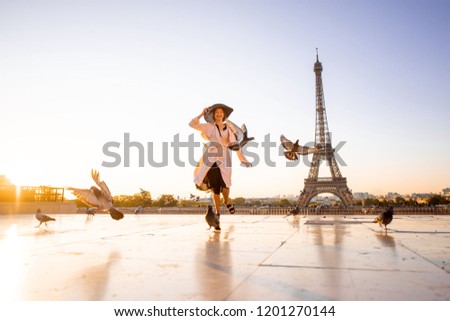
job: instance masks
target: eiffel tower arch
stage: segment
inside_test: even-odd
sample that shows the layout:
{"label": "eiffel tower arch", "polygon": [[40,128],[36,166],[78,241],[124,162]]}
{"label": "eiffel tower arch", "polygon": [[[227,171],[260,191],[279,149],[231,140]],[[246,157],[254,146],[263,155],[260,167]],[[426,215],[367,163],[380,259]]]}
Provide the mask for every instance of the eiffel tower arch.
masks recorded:
{"label": "eiffel tower arch", "polygon": [[[308,177],[304,182],[304,188],[301,192],[298,201],[298,206],[307,206],[313,197],[322,193],[330,193],[339,197],[344,206],[349,206],[354,204],[354,199],[352,193],[348,187],[346,178],[342,176],[334,154],[335,150],[332,148],[331,137],[328,127],[325,105],[322,81],[322,73],[323,69],[322,65],[319,61],[317,52],[316,61],[314,65],[314,70],[316,81],[316,116],[315,139],[315,147],[319,150],[314,153]],[[319,177],[319,169],[324,160],[326,162],[330,170],[331,177]]]}

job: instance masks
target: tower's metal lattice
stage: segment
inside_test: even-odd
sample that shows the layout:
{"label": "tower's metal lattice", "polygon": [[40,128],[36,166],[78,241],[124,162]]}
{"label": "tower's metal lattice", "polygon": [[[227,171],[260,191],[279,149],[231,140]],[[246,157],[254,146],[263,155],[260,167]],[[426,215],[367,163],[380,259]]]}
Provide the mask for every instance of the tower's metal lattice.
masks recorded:
{"label": "tower's metal lattice", "polygon": [[[342,176],[337,163],[331,141],[331,136],[328,127],[322,81],[322,73],[323,69],[322,65],[319,61],[317,53],[317,59],[314,65],[314,70],[316,82],[316,116],[315,139],[315,147],[319,150],[314,153],[308,177],[305,181],[304,188],[299,197],[298,206],[307,206],[313,197],[322,193],[330,193],[339,197],[345,206],[354,205],[354,199],[352,193],[348,187],[346,179]],[[321,164],[325,159],[330,170],[331,177],[319,177],[319,169]]]}

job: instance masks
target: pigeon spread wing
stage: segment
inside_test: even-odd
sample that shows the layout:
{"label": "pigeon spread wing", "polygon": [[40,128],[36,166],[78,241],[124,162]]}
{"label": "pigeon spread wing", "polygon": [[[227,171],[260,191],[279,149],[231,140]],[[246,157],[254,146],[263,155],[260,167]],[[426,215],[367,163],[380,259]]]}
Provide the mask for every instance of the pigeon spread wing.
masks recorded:
{"label": "pigeon spread wing", "polygon": [[249,142],[255,139],[253,138],[255,137],[248,137],[248,132],[247,128],[245,124],[244,123],[241,127],[242,132],[244,137],[243,138],[241,142],[240,140],[240,147],[242,148],[244,146]]}
{"label": "pigeon spread wing", "polygon": [[229,120],[227,120],[227,124],[228,126],[235,136],[237,141],[240,142],[241,142],[244,137],[244,134],[241,128],[240,128],[235,124]]}
{"label": "pigeon spread wing", "polygon": [[241,127],[242,132],[245,134],[248,132],[247,128],[245,124],[244,123]]}
{"label": "pigeon spread wing", "polygon": [[281,143],[284,149],[289,150],[291,150],[294,146],[294,144],[288,139],[283,135],[282,134],[280,138],[281,142]]}
{"label": "pigeon spread wing", "polygon": [[98,200],[93,191],[89,189],[68,188],[78,199],[86,204],[91,207],[97,208],[99,205]]}
{"label": "pigeon spread wing", "polygon": [[104,181],[100,181],[99,172],[94,170],[92,170],[91,173],[91,175],[96,184],[99,186],[103,193],[106,198],[107,196],[108,201],[112,202],[113,201],[110,190]]}
{"label": "pigeon spread wing", "polygon": [[240,128],[232,122],[228,120],[227,121],[227,125],[231,132],[232,132],[236,139],[237,140],[229,143],[228,148],[234,151],[236,151],[240,149],[240,144],[244,138],[244,134]]}
{"label": "pigeon spread wing", "polygon": [[284,154],[287,159],[292,160],[294,161],[298,159],[297,154],[295,152],[289,151],[285,151]]}

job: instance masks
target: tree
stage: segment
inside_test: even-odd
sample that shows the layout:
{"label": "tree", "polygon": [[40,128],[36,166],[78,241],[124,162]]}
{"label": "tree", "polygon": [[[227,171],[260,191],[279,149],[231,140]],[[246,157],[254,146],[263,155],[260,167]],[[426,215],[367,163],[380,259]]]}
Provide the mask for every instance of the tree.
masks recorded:
{"label": "tree", "polygon": [[251,202],[250,200],[249,206],[261,206],[262,204],[260,200],[252,200]]}
{"label": "tree", "polygon": [[166,194],[162,194],[154,203],[153,205],[157,207],[170,207],[177,206],[178,202],[178,200],[172,195]]}
{"label": "tree", "polygon": [[153,201],[150,192],[145,190],[141,189],[141,191],[142,192],[131,195],[119,195],[113,196],[113,202],[115,206],[120,207],[137,207],[139,206],[144,207],[148,207],[152,205]]}
{"label": "tree", "polygon": [[282,207],[288,207],[292,206],[291,202],[287,199],[283,198],[284,199],[280,199],[273,205],[277,206]]}
{"label": "tree", "polygon": [[140,195],[140,203],[139,205],[143,207],[148,207],[152,206],[153,201],[150,192],[145,190],[141,188],[140,187],[141,192],[139,193]]}
{"label": "tree", "polygon": [[433,195],[427,199],[427,203],[430,205],[442,205],[450,203],[448,202],[444,196],[438,195]]}
{"label": "tree", "polygon": [[405,205],[406,201],[403,197],[396,197],[395,200],[395,204],[401,206]]}
{"label": "tree", "polygon": [[380,205],[380,201],[378,199],[374,198],[366,198],[364,201],[364,206],[378,206]]}
{"label": "tree", "polygon": [[135,207],[139,205],[140,198],[139,194],[136,194],[132,195],[119,195],[113,196],[113,202],[114,206],[119,207]]}
{"label": "tree", "polygon": [[181,200],[178,202],[178,206],[183,207],[197,207],[205,205],[201,202],[194,200]]}
{"label": "tree", "polygon": [[405,205],[410,206],[418,206],[418,203],[416,199],[410,199],[406,200],[406,201]]}
{"label": "tree", "polygon": [[237,197],[233,199],[229,202],[232,203],[233,203],[237,206],[243,206],[247,205],[245,203],[245,198],[241,197]]}

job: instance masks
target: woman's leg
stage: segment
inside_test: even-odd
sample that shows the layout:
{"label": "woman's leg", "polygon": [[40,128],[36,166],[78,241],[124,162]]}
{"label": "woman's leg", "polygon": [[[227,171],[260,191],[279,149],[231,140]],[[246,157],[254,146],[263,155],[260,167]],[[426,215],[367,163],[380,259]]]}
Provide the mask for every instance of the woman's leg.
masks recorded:
{"label": "woman's leg", "polygon": [[219,215],[220,215],[220,194],[217,194],[213,193],[213,199],[216,210],[216,214]]}
{"label": "woman's leg", "polygon": [[231,214],[233,214],[235,213],[235,209],[233,204],[230,204],[228,203],[229,199],[229,195],[230,189],[228,188],[223,188],[222,191],[223,199],[224,203],[228,209]]}
{"label": "woman's leg", "polygon": [[208,182],[209,180],[209,185],[212,190],[212,196],[214,204],[216,210],[216,214],[220,215],[220,201],[221,183],[222,177],[221,179],[220,169],[218,168],[216,163],[214,163],[212,167],[209,170],[207,174]]}
{"label": "woman's leg", "polygon": [[225,205],[228,205],[229,196],[229,192],[230,192],[229,188],[224,188],[226,187],[222,188],[222,192],[223,200]]}

